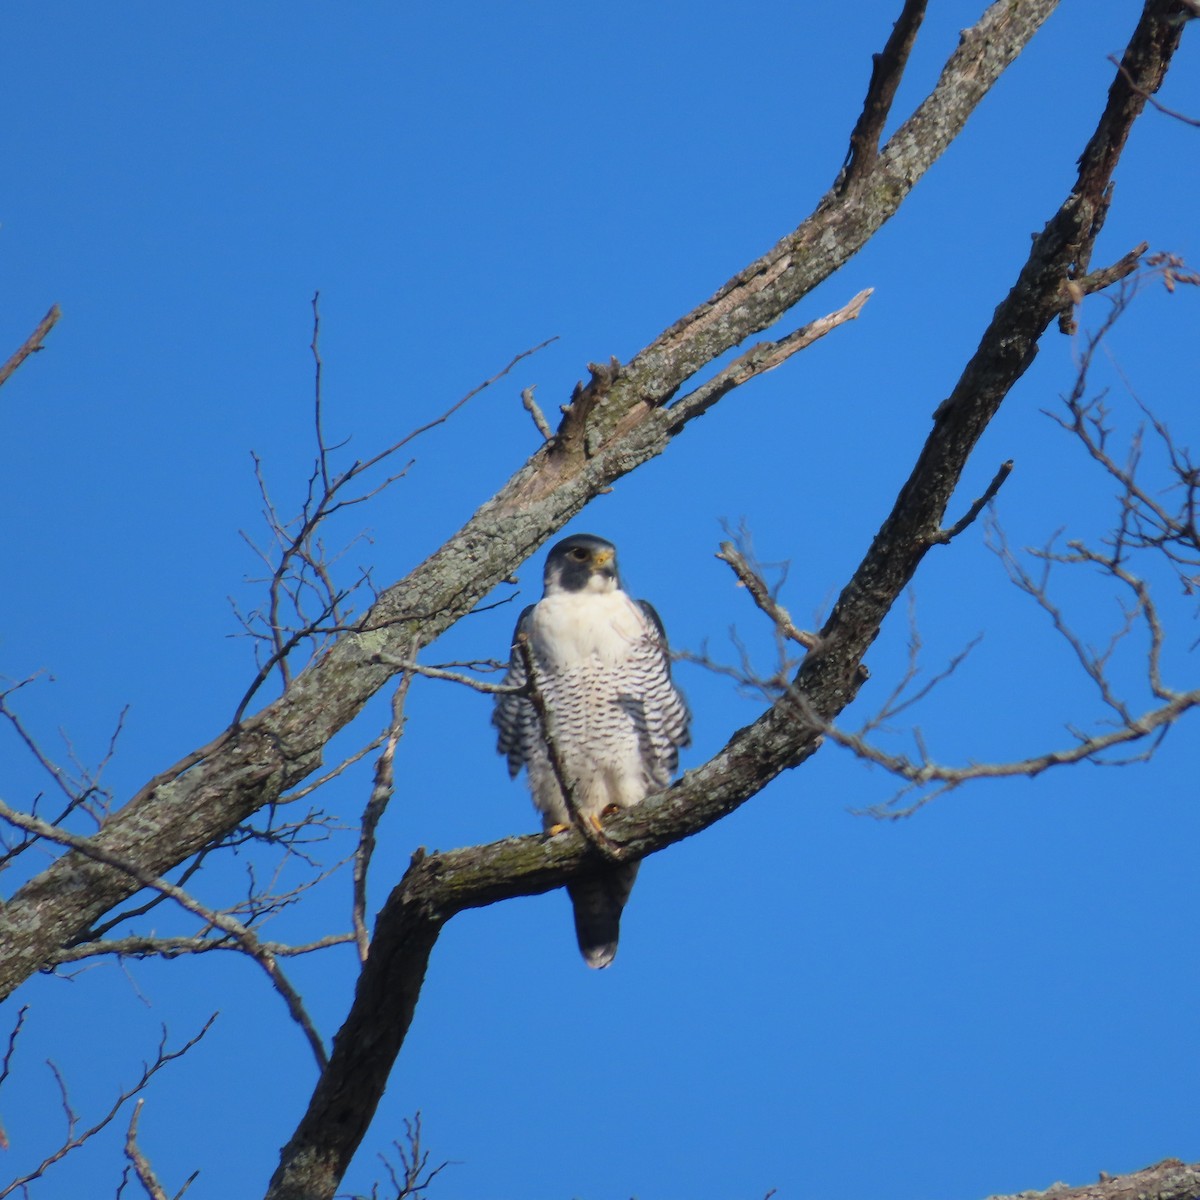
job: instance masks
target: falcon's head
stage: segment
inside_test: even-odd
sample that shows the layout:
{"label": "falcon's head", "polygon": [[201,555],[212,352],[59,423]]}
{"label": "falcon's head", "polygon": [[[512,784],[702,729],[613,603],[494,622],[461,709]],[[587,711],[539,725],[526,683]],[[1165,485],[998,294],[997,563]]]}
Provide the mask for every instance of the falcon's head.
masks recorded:
{"label": "falcon's head", "polygon": [[544,579],[546,595],[558,592],[581,592],[604,593],[617,591],[620,587],[615,547],[605,539],[587,534],[577,534],[562,540],[551,549],[546,562]]}

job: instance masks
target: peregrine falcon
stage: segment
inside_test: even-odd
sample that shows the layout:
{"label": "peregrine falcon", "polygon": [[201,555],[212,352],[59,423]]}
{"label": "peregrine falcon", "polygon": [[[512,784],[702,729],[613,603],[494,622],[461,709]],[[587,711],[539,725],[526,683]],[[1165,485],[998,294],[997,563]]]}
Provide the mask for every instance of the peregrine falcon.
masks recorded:
{"label": "peregrine falcon", "polygon": [[[526,684],[526,651],[534,666],[535,682],[548,718],[550,737],[577,814],[598,828],[601,814],[612,808],[627,808],[667,785],[677,766],[679,749],[688,744],[690,715],[685,700],[672,682],[665,633],[656,611],[646,601],[634,601],[621,589],[614,545],[601,538],[580,533],[554,545],[546,560],[543,599],[523,611],[517,623],[506,685]],[[572,823],[547,746],[547,733],[528,695],[510,693],[498,696],[492,721],[499,730],[498,751],[507,756],[510,777],[526,766],[533,800],[548,831]],[[638,864],[609,864],[569,884],[579,948],[590,967],[606,967],[616,954],[620,916],[636,877]]]}

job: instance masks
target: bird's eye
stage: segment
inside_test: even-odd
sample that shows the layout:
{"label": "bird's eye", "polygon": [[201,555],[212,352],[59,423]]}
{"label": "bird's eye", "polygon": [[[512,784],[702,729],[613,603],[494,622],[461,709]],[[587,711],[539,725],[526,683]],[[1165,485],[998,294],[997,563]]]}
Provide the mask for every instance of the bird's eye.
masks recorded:
{"label": "bird's eye", "polygon": [[569,554],[571,558],[577,561],[585,561],[588,557],[588,553],[586,549],[579,547],[577,547],[570,550]]}

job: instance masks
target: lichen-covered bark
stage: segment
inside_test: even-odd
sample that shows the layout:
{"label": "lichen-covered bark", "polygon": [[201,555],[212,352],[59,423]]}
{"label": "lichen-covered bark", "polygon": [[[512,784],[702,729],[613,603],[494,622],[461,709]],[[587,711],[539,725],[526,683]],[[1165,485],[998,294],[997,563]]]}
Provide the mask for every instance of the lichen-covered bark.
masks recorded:
{"label": "lichen-covered bark", "polygon": [[1073,1187],[1058,1182],[1041,1191],[1025,1191],[1009,1196],[992,1196],[987,1200],[1193,1200],[1200,1195],[1200,1164],[1184,1164],[1181,1160],[1171,1158],[1130,1174],[1119,1176],[1102,1176],[1095,1184]]}
{"label": "lichen-covered bark", "polygon": [[[221,836],[318,767],[328,738],[352,719],[395,671],[375,658],[381,651],[400,657],[414,639],[426,646],[469,610],[602,489],[664,450],[683,426],[663,407],[696,372],[731,347],[767,327],[857,252],[886,221],[963,126],[976,105],[1057,4],[1057,0],[1008,0],[993,5],[964,37],[929,96],[849,188],[833,188],[811,217],[707,301],[669,328],[617,374],[602,372],[574,403],[587,410],[584,436],[571,436],[572,414],[564,418],[564,435],[549,441],[445,546],[382,595],[363,623],[296,679],[284,697],[148,784],[106,823],[96,839],[111,859],[134,862],[145,872],[160,874]],[[73,850],[16,893],[0,915],[0,998],[46,962],[54,949],[82,933],[105,912],[138,888],[130,875]]]}

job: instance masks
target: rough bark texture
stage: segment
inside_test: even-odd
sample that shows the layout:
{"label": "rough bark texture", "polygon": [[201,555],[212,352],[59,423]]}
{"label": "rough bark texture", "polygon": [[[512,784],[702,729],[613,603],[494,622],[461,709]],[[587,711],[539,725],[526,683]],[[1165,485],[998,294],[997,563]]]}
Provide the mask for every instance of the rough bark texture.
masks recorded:
{"label": "rough bark texture", "polygon": [[1040,1191],[1026,1191],[1009,1196],[992,1196],[988,1200],[1100,1200],[1196,1200],[1200,1195],[1200,1164],[1184,1164],[1181,1160],[1170,1158],[1136,1172],[1121,1176],[1103,1176],[1096,1184],[1074,1187],[1059,1183]]}

